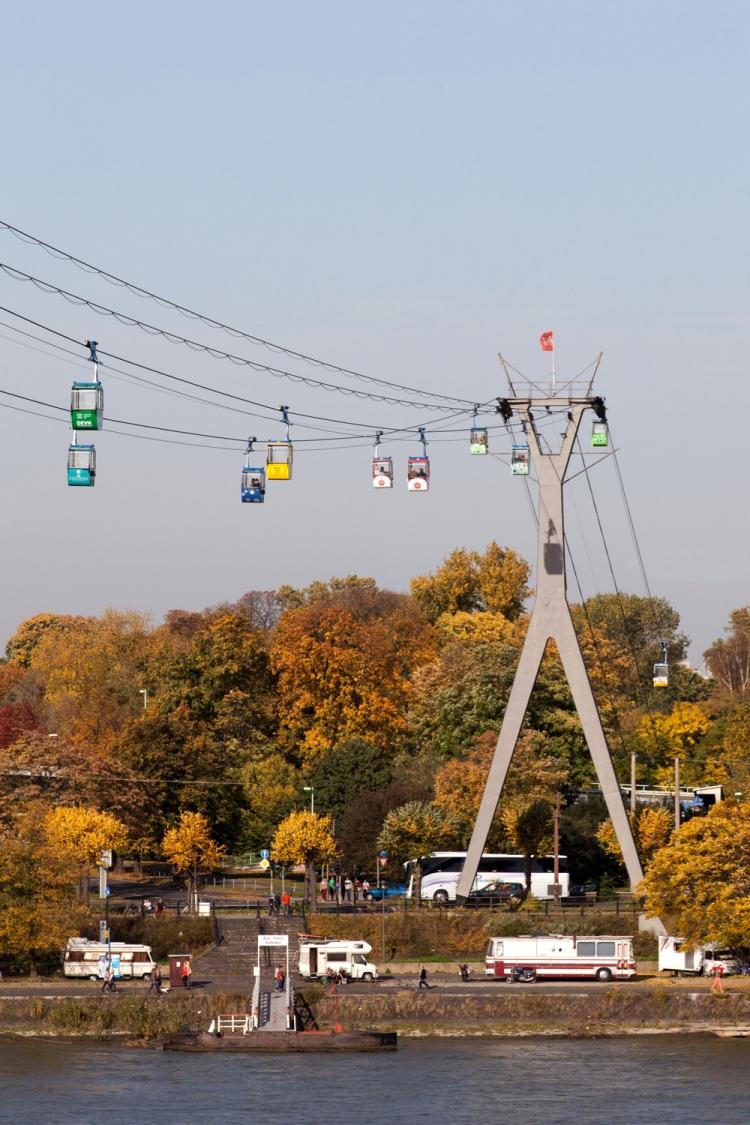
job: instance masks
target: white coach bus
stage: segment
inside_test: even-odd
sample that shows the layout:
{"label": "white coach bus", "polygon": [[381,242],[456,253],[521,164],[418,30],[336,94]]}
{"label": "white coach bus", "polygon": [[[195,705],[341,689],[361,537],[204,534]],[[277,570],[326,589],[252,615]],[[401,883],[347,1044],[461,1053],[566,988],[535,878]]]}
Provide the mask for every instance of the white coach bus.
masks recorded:
{"label": "white coach bus", "polygon": [[[466,852],[437,852],[421,859],[422,873],[421,898],[437,902],[454,902],[459,878],[466,856]],[[520,883],[525,885],[525,857],[521,855],[497,854],[484,853],[481,857],[472,892],[480,891],[491,883]],[[554,897],[554,857],[540,857],[532,862],[531,881],[531,896],[540,899],[550,899]],[[569,893],[569,878],[567,856],[558,856],[560,896],[567,897]],[[413,896],[414,870],[417,860],[411,860],[405,865],[406,871],[407,896]]]}

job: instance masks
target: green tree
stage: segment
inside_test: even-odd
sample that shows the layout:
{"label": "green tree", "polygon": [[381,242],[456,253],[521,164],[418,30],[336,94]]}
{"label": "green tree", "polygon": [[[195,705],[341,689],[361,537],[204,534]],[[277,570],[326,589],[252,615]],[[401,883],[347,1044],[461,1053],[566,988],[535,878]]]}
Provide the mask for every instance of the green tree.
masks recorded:
{"label": "green tree", "polygon": [[403,861],[415,859],[414,876],[414,896],[417,907],[421,905],[422,860],[431,853],[452,844],[455,839],[455,824],[451,815],[434,805],[412,800],[387,814],[377,842],[378,849],[387,851],[392,859],[397,858]]}
{"label": "green tree", "polygon": [[307,772],[306,782],[314,787],[315,801],[321,811],[327,812],[337,818],[342,816],[352,799],[361,793],[380,788],[388,783],[391,777],[390,762],[381,749],[367,740],[352,737],[325,751],[312,762]]}

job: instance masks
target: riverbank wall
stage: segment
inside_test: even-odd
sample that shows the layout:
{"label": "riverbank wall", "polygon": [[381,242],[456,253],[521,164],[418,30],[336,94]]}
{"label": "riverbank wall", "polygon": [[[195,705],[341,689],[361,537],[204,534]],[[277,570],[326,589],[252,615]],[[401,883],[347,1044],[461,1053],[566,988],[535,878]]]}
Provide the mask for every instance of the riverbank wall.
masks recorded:
{"label": "riverbank wall", "polygon": [[[704,987],[697,991],[671,990],[666,985],[639,992],[621,986],[590,993],[548,993],[531,989],[486,995],[450,995],[399,987],[372,994],[321,993],[321,989],[309,989],[307,997],[316,1013],[320,1027],[343,1026],[345,1030],[367,1029],[396,1031],[405,1036],[442,1037],[491,1036],[554,1036],[587,1037],[676,1032],[704,1032],[724,1028],[750,1028],[750,993],[743,991],[712,994]],[[165,997],[128,996],[77,998],[3,999],[0,1003],[0,1036],[76,1037],[102,1039],[128,1038],[145,1040],[174,1032],[206,1029],[215,1014],[246,1011],[251,1000],[246,994],[198,993]]]}

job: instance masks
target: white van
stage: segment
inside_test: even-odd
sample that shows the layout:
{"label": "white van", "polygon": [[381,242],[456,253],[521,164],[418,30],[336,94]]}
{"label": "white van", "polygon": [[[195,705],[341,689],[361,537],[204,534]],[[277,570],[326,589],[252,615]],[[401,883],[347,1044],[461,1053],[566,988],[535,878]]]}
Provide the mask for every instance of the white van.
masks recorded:
{"label": "white van", "polygon": [[731,975],[738,972],[738,965],[730,952],[717,947],[715,943],[694,946],[689,950],[685,948],[685,940],[679,937],[669,936],[659,936],[658,971],[670,971],[679,975],[711,975],[715,968],[721,970],[722,975]]}
{"label": "white van", "polygon": [[325,977],[329,969],[337,973],[342,969],[349,979],[356,980],[371,981],[377,979],[378,973],[376,966],[367,960],[367,955],[373,951],[371,945],[365,941],[333,940],[311,938],[307,939],[303,938],[300,945],[298,969],[301,976],[310,978]]}
{"label": "white van", "polygon": [[144,980],[148,979],[155,963],[152,958],[151,946],[116,942],[109,944],[78,937],[68,939],[64,955],[63,968],[65,977],[101,979],[104,965],[109,957],[115,976],[124,979],[140,978]]}

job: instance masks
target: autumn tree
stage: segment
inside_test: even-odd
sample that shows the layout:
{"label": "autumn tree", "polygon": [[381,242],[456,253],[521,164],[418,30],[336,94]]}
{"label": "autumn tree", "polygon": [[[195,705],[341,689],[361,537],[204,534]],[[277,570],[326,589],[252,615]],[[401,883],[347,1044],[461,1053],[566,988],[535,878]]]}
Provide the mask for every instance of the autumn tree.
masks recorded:
{"label": "autumn tree", "polygon": [[165,833],[162,843],[162,849],[165,856],[178,873],[186,877],[188,883],[189,901],[197,911],[199,876],[215,868],[221,863],[225,850],[215,843],[211,835],[209,823],[201,813],[186,811],[181,814],[178,824]]}
{"label": "autumn tree", "polygon": [[57,841],[49,838],[44,821],[34,814],[26,814],[17,820],[12,831],[5,832],[0,842],[0,956],[29,959],[33,976],[38,958],[53,951],[59,953],[68,938],[79,932],[89,916],[87,908],[79,900],[76,890],[77,865],[71,865],[69,850],[60,848]]}
{"label": "autumn tree", "polygon": [[484,553],[459,548],[453,551],[435,573],[416,577],[411,580],[411,594],[424,608],[431,620],[436,621],[444,614],[469,613],[484,611],[501,615],[512,622],[522,614],[525,601],[530,595],[528,584],[530,569],[526,561],[508,548],[502,549],[493,540]]}
{"label": "autumn tree", "polygon": [[271,854],[273,859],[284,864],[305,866],[305,900],[310,908],[314,908],[316,893],[316,865],[333,862],[339,853],[333,834],[332,818],[304,810],[290,813],[277,827],[271,846]]}
{"label": "autumn tree", "polygon": [[120,852],[127,845],[128,835],[125,825],[111,814],[80,806],[59,806],[50,810],[42,819],[42,829],[50,847],[55,850],[70,867],[78,871],[78,880],[83,898],[88,898],[88,878],[90,869],[97,865],[102,852],[109,849]]}
{"label": "autumn tree", "polygon": [[[641,805],[636,811],[635,816],[630,816],[631,829],[639,856],[644,868],[647,869],[653,858],[668,842],[674,827],[674,817],[672,811],[663,806]],[[622,854],[611,820],[606,819],[598,827],[596,833],[597,840],[608,855],[622,863]]]}
{"label": "autumn tree", "polygon": [[371,588],[348,586],[341,592],[324,588],[317,596],[305,593],[301,604],[284,611],[271,641],[271,666],[277,678],[277,696],[280,721],[280,745],[290,753],[298,754],[305,766],[329,748],[358,737],[391,751],[406,728],[405,717],[412,670],[431,655],[432,633],[421,613],[408,598]]}
{"label": "autumn tree", "polygon": [[750,605],[733,611],[730,615],[730,623],[726,630],[728,636],[715,641],[704,653],[706,664],[713,678],[724,692],[731,697],[745,697],[750,689]]}
{"label": "autumn tree", "polygon": [[22,622],[6,645],[6,657],[9,663],[24,668],[30,668],[34,653],[40,642],[53,635],[73,632],[92,619],[79,616],[59,615],[48,613],[40,613]]}
{"label": "autumn tree", "polygon": [[750,957],[750,809],[745,802],[725,801],[715,805],[705,817],[695,817],[685,823],[655,855],[639,890],[645,894],[648,915],[660,917],[669,926],[669,932],[678,934],[693,944],[713,942],[733,950],[741,961],[747,961]]}
{"label": "autumn tree", "polygon": [[436,805],[418,801],[411,801],[388,813],[383,824],[377,843],[378,849],[386,851],[391,857],[402,861],[415,860],[413,894],[417,907],[421,905],[422,860],[432,852],[448,846],[455,841],[455,822],[450,814]]}

